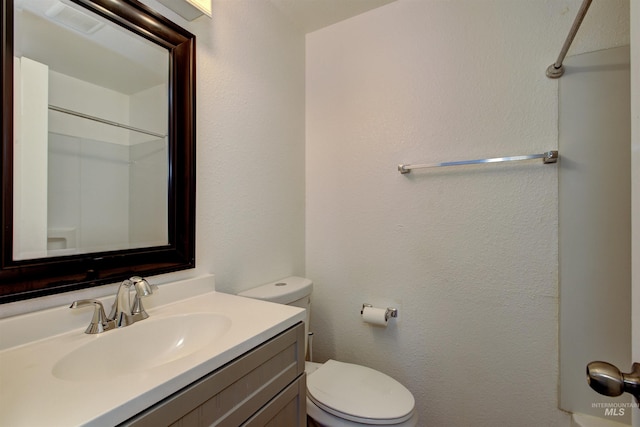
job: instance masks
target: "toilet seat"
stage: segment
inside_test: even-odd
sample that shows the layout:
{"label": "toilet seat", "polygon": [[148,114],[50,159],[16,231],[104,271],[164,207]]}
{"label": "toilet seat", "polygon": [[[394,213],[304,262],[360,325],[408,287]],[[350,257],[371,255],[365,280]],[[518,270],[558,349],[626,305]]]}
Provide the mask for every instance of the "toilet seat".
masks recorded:
{"label": "toilet seat", "polygon": [[321,409],[340,418],[359,423],[373,425],[387,425],[403,423],[414,415],[415,400],[411,392],[398,382],[389,376],[370,368],[358,365],[329,360],[308,376],[307,383],[308,397]]}

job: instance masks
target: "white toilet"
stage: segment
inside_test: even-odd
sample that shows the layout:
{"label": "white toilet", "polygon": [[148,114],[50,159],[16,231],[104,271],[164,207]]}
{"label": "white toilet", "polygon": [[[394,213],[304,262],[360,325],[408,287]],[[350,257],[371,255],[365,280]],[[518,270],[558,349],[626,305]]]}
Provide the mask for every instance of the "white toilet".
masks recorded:
{"label": "white toilet", "polygon": [[[348,427],[377,426],[414,427],[418,424],[414,397],[408,389],[392,378],[373,369],[358,365],[330,360],[323,364],[308,362],[306,366],[307,380],[307,412],[312,421],[323,427]],[[254,288],[240,293],[241,296],[305,308],[307,317],[305,324],[307,331],[310,317],[311,295],[313,285],[310,279],[298,277],[291,277]]]}

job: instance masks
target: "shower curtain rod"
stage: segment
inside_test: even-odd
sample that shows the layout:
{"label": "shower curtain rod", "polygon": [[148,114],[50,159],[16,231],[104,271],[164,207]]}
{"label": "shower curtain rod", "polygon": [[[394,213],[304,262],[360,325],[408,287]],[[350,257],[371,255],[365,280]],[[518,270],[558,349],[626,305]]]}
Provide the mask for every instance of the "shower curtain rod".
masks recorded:
{"label": "shower curtain rod", "polygon": [[51,110],[83,118],[105,124],[126,129],[137,132],[160,138],[164,138],[167,136],[161,134],[127,125],[111,121],[94,116],[72,110],[67,109],[53,105],[49,104],[48,107]]}
{"label": "shower curtain rod", "polygon": [[552,64],[547,68],[546,73],[547,77],[555,79],[561,77],[564,73],[564,67],[562,63],[584,18],[592,1],[593,0],[584,0],[580,8],[563,46],[559,55],[555,63]]}

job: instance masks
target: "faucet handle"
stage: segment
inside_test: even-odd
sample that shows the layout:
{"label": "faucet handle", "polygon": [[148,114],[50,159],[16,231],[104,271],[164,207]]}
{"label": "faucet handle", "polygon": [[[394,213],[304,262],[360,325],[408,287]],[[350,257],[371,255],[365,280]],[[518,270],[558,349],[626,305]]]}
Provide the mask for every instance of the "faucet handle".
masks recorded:
{"label": "faucet handle", "polygon": [[158,289],[158,286],[149,284],[147,280],[143,278],[138,276],[134,276],[129,279],[133,284],[135,288],[136,292],[132,309],[131,313],[135,321],[143,320],[149,317],[148,313],[146,311],[143,306],[142,302],[142,298],[147,296],[153,294],[153,291]]}
{"label": "faucet handle", "polygon": [[105,313],[103,305],[100,301],[93,299],[87,299],[83,300],[78,300],[73,302],[69,307],[73,309],[85,307],[93,305],[94,311],[91,322],[85,331],[86,334],[97,334],[114,328],[115,324],[113,320],[108,319]]}
{"label": "faucet handle", "polygon": [[149,284],[147,280],[138,276],[134,276],[129,279],[135,287],[137,297],[142,297],[147,296],[153,294],[153,290],[158,290],[158,286]]}

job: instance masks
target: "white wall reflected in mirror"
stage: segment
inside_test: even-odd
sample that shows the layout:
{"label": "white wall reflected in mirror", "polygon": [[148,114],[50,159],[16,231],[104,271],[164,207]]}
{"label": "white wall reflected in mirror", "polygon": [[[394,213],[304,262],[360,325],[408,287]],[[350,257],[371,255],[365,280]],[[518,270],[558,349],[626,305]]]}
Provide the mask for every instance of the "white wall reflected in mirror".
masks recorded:
{"label": "white wall reflected in mirror", "polygon": [[14,98],[14,231],[13,259],[17,260],[155,246],[168,245],[168,88],[169,60],[168,51],[71,2],[56,0],[22,0],[15,3]]}

